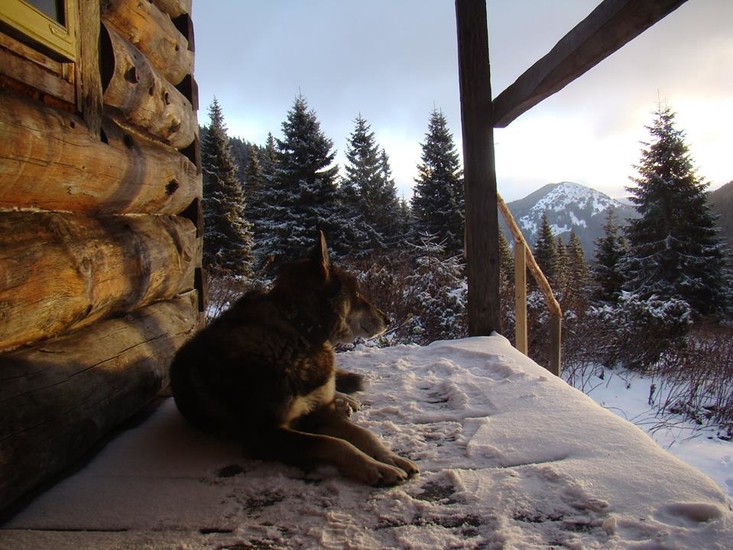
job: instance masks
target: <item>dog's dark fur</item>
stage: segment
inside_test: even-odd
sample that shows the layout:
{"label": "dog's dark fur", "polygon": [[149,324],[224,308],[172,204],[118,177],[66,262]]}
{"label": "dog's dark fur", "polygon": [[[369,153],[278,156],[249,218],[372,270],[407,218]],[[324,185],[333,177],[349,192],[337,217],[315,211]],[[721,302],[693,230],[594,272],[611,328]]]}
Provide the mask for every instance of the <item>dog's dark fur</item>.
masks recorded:
{"label": "dog's dark fur", "polygon": [[[309,259],[284,266],[270,292],[250,292],[183,346],[174,358],[170,373],[172,390],[180,412],[196,427],[241,439],[249,452],[258,457],[303,465],[318,461],[333,462],[344,474],[372,485],[394,485],[417,473],[419,469],[412,461],[399,457],[383,446],[375,435],[351,422],[344,413],[342,400],[336,390],[351,392],[362,388],[360,376],[336,371],[332,344],[352,341],[357,336],[371,337],[385,331],[389,319],[360,295],[355,278],[330,263],[324,236],[319,231],[319,241]],[[346,396],[341,396],[351,407],[357,402]]]}

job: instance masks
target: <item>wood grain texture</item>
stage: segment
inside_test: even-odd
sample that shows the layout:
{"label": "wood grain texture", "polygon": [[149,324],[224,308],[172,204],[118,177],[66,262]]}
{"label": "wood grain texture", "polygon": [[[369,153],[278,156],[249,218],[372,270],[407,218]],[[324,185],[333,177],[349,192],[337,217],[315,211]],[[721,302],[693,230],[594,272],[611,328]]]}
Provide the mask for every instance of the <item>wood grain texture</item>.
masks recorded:
{"label": "wood grain texture", "polygon": [[112,28],[104,26],[109,39],[103,41],[103,46],[108,44],[112,51],[104,54],[102,58],[113,65],[105,70],[105,74],[109,74],[109,80],[104,83],[103,103],[118,109],[129,123],[136,125],[175,148],[181,149],[191,144],[196,136],[197,126],[196,114],[190,101],[152,67],[142,53]]}
{"label": "wood grain texture", "polygon": [[167,299],[193,288],[199,252],[195,225],[185,218],[161,216],[110,217],[93,219],[57,213],[1,212],[0,217],[0,351],[24,345],[93,323],[111,315],[129,312],[158,300]]}
{"label": "wood grain texture", "polygon": [[60,63],[59,74],[50,72],[44,67],[7,49],[0,47],[0,75],[7,77],[38,91],[51,96],[63,102],[75,106],[75,89],[73,78],[63,78],[64,70]]}
{"label": "wood grain texture", "polygon": [[194,56],[187,39],[176,27],[170,17],[149,1],[127,0],[103,0],[101,4],[101,13],[102,21],[111,25],[127,40],[139,49],[161,75],[174,86],[182,81],[185,76],[193,74]]}
{"label": "wood grain texture", "polygon": [[465,237],[468,283],[468,328],[470,336],[489,335],[494,331],[501,332],[499,247],[497,203],[497,192],[492,121],[492,111],[487,24],[485,0],[456,0],[460,94],[463,143],[466,233]]}
{"label": "wood grain texture", "polygon": [[163,12],[167,14],[172,18],[175,18],[185,14],[191,14],[192,0],[153,0],[153,3]]}
{"label": "wood grain texture", "polygon": [[77,116],[13,94],[0,92],[0,208],[22,208],[69,211],[96,215],[129,213],[176,214],[186,209],[202,192],[201,176],[196,167],[188,158],[172,148],[125,132],[109,120],[103,120],[103,140],[98,140]]}
{"label": "wood grain texture", "polygon": [[77,63],[75,64],[77,88],[77,104],[88,129],[95,136],[101,136],[102,112],[102,86],[101,82],[99,45],[100,35],[100,8],[98,0],[78,0],[78,14],[79,28],[85,31],[79,33],[79,38],[77,42]]}

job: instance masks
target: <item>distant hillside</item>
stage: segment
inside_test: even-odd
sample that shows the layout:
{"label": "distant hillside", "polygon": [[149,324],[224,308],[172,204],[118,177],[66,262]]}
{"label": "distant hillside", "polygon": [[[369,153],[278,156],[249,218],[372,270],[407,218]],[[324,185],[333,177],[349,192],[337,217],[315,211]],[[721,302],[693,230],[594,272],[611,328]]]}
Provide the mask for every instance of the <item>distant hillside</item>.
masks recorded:
{"label": "distant hillside", "polygon": [[594,253],[595,241],[603,235],[603,228],[609,207],[615,209],[618,223],[623,225],[626,219],[636,217],[637,213],[633,206],[619,202],[605,194],[585,186],[571,182],[564,182],[546,185],[522,199],[507,204],[530,246],[535,243],[543,212],[547,212],[548,220],[555,236],[562,235],[566,241],[572,229],[579,238],[587,257],[592,258]]}
{"label": "distant hillside", "polygon": [[718,224],[721,230],[721,236],[726,239],[733,247],[733,180],[727,184],[709,194],[709,200],[712,210],[718,217]]}

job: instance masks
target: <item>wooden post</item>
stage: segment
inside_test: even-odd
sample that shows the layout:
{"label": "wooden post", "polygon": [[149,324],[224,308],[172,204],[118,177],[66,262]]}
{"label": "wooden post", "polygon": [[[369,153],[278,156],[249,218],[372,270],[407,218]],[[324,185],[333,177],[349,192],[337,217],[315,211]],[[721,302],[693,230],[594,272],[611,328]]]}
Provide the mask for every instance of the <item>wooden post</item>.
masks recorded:
{"label": "wooden post", "polygon": [[488,41],[488,33],[485,0],[456,0],[456,11],[463,147],[465,202],[465,247],[467,263],[468,289],[468,324],[469,336],[488,335],[493,331],[501,331],[499,290],[500,284],[500,272],[495,162],[492,124],[493,120]]}
{"label": "wooden post", "polygon": [[551,313],[550,318],[550,353],[549,362],[550,362],[548,370],[553,374],[559,377],[561,374],[561,337],[562,317],[555,313]]}
{"label": "wooden post", "polygon": [[528,354],[527,311],[527,283],[526,276],[527,270],[526,263],[527,249],[526,244],[523,242],[515,242],[515,343],[517,350],[526,355]]}

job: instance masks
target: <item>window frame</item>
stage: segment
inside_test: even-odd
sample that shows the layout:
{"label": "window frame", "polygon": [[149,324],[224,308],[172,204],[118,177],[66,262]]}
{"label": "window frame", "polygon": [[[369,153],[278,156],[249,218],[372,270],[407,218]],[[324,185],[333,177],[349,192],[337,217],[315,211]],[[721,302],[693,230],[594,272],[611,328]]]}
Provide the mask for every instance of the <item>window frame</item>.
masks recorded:
{"label": "window frame", "polygon": [[55,57],[60,57],[60,60],[75,62],[77,57],[77,0],[63,0],[65,25],[62,25],[30,4],[22,0],[1,0],[0,5],[0,21],[47,50]]}

